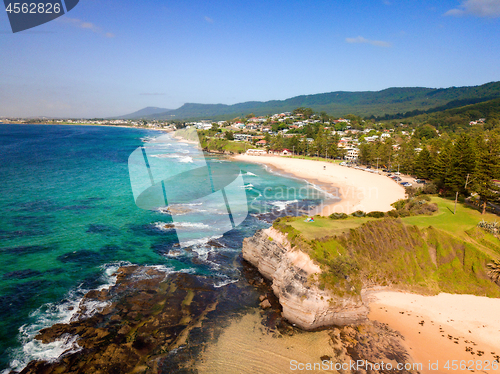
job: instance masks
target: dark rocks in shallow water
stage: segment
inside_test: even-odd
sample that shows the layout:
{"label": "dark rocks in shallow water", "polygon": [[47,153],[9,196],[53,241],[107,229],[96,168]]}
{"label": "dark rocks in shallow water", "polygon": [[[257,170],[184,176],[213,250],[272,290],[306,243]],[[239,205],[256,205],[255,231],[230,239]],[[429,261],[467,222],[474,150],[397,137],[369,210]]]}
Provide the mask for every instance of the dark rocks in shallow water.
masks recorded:
{"label": "dark rocks in shallow water", "polygon": [[39,271],[30,269],[27,269],[23,270],[19,270],[7,273],[4,274],[2,278],[5,279],[23,279],[37,276],[41,274],[43,274]]}
{"label": "dark rocks in shallow water", "polygon": [[[254,213],[253,216],[259,220],[269,223],[272,223],[278,218],[286,216],[297,216],[308,215],[311,209],[314,207],[312,202],[307,200],[301,200],[296,202],[290,203],[284,208],[279,208],[273,205],[269,210],[269,207],[264,206],[259,209],[265,213]],[[263,203],[267,203],[264,200]]]}
{"label": "dark rocks in shallow water", "polygon": [[28,302],[34,297],[38,296],[48,289],[52,283],[51,281],[44,279],[39,279],[37,280],[32,280],[22,283],[11,285],[3,296],[0,296],[0,318],[4,319],[11,317],[13,312],[22,309],[23,305]]}
{"label": "dark rocks in shallow water", "polygon": [[78,200],[78,203],[83,204],[90,204],[99,201],[101,201],[106,200],[102,197],[89,197],[84,199]]}
{"label": "dark rocks in shallow water", "polygon": [[[173,374],[197,372],[195,367],[201,353],[208,343],[216,340],[225,327],[229,325],[233,317],[246,313],[249,307],[257,307],[260,293],[272,305],[264,313],[264,324],[273,335],[282,334],[292,335],[301,331],[288,324],[280,315],[280,306],[270,287],[270,283],[262,278],[254,267],[243,261],[241,269],[245,279],[253,281],[254,287],[243,281],[220,288],[213,287],[209,278],[183,273],[166,274],[154,267],[126,266],[118,269],[116,286],[87,293],[80,306],[79,315],[87,314],[86,307],[98,302],[105,306],[91,317],[74,321],[68,324],[58,324],[41,331],[36,338],[47,343],[65,336],[79,336],[78,344],[83,350],[65,355],[56,362],[33,361],[20,373],[45,374],[68,373],[164,373]],[[334,360],[347,362],[353,358],[366,359],[373,362],[390,359],[406,362],[407,354],[398,344],[398,335],[377,323],[360,328],[351,326],[330,329],[331,343],[338,354]]]}
{"label": "dark rocks in shallow water", "polygon": [[122,249],[118,246],[109,244],[102,247],[97,251],[86,250],[82,250],[66,253],[57,257],[58,260],[63,263],[83,263],[97,266],[103,263],[109,262],[115,260],[118,256],[118,252]]}
{"label": "dark rocks in shallow water", "polygon": [[97,252],[88,250],[79,250],[81,251],[76,251],[64,254],[57,257],[58,260],[63,263],[84,263],[89,264],[93,263],[97,264],[101,263],[101,254]]}
{"label": "dark rocks in shallow water", "polygon": [[56,247],[45,246],[39,245],[34,245],[32,246],[24,246],[14,247],[2,249],[4,252],[12,254],[21,255],[33,254],[43,252],[48,252],[52,250],[56,249]]}
{"label": "dark rocks in shallow water", "polygon": [[38,229],[33,229],[31,230],[16,230],[14,231],[0,230],[0,239],[4,240],[17,239],[20,237],[38,236],[43,235],[47,233],[42,230]]}
{"label": "dark rocks in shallow water", "polygon": [[106,236],[116,236],[120,234],[120,230],[114,227],[100,224],[90,224],[86,232],[89,233],[93,233],[100,234]]}
{"label": "dark rocks in shallow water", "polygon": [[106,260],[112,260],[114,256],[118,254],[121,249],[119,246],[111,244],[107,244],[107,245],[102,246],[99,251],[101,256],[106,257]]}
{"label": "dark rocks in shallow water", "polygon": [[[165,273],[153,267],[126,266],[119,269],[116,285],[108,289],[91,291],[85,297],[80,306],[79,315],[83,316],[89,314],[84,305],[107,302],[105,308],[89,318],[77,320],[68,324],[58,324],[41,331],[36,338],[46,343],[53,341],[67,334],[79,336],[78,345],[83,348],[80,352],[66,355],[57,362],[52,363],[32,361],[21,373],[92,373],[96,372],[109,373],[126,373],[140,368],[142,372],[150,372],[181,373],[185,364],[182,360],[182,352],[191,357],[195,355],[196,347],[208,338],[201,321],[211,326],[206,320],[208,315],[214,313],[220,297],[224,292],[214,287],[209,279],[184,273],[174,273],[165,278]],[[185,347],[189,341],[191,348]],[[161,372],[160,368],[170,368]]]}

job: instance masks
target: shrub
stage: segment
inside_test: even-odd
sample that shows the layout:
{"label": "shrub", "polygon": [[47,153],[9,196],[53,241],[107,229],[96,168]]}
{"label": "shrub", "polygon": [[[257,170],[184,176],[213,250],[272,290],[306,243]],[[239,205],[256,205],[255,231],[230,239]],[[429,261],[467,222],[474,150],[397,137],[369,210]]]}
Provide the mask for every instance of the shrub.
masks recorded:
{"label": "shrub", "polygon": [[496,221],[492,222],[487,222],[483,220],[477,224],[477,226],[488,232],[493,233],[491,234],[496,234],[499,232],[499,228],[500,226]]}
{"label": "shrub", "polygon": [[493,260],[493,262],[486,265],[488,269],[487,273],[490,278],[496,283],[498,284],[500,281],[500,261],[496,260]]}
{"label": "shrub", "polygon": [[365,212],[364,212],[360,210],[354,212],[350,215],[357,217],[364,217],[366,215]]}
{"label": "shrub", "polygon": [[422,189],[422,193],[425,194],[436,194],[438,191],[437,186],[433,183],[428,183],[430,184],[425,184],[423,188]]}
{"label": "shrub", "polygon": [[348,217],[348,215],[344,213],[334,213],[328,216],[330,217],[328,218],[333,219],[347,219]]}
{"label": "shrub", "polygon": [[398,212],[398,213],[401,218],[405,217],[409,217],[411,215],[409,211],[404,209],[399,211]]}
{"label": "shrub", "polygon": [[395,209],[392,210],[386,213],[391,217],[394,217],[395,218],[399,217],[399,212]]}
{"label": "shrub", "polygon": [[382,218],[385,217],[385,213],[383,212],[377,211],[373,211],[368,213],[365,215],[368,217],[378,218]]}
{"label": "shrub", "polygon": [[408,196],[408,197],[412,198],[411,197],[415,196],[416,192],[417,194],[417,189],[415,187],[411,186],[407,187],[405,187],[405,191]]}
{"label": "shrub", "polygon": [[421,194],[420,199],[428,202],[431,201],[431,197],[427,195],[422,195]]}
{"label": "shrub", "polygon": [[398,210],[403,209],[406,204],[407,200],[401,199],[391,204],[396,210]]}

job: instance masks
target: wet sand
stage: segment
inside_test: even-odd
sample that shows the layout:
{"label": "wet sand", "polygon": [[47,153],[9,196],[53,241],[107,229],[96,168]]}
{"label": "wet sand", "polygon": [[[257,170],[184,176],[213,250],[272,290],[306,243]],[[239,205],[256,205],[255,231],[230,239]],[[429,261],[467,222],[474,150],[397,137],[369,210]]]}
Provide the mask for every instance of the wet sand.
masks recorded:
{"label": "wet sand", "polygon": [[[215,343],[209,346],[202,355],[197,368],[200,374],[217,374],[222,373],[233,374],[252,374],[256,373],[269,374],[279,374],[300,371],[291,369],[291,360],[304,363],[320,363],[322,356],[334,357],[334,350],[330,343],[331,339],[327,331],[296,333],[292,336],[282,335],[277,332],[274,338],[272,332],[268,332],[262,324],[262,316],[258,311],[244,315],[241,319],[235,319],[224,331]],[[319,371],[313,373],[330,372],[336,371]]]}

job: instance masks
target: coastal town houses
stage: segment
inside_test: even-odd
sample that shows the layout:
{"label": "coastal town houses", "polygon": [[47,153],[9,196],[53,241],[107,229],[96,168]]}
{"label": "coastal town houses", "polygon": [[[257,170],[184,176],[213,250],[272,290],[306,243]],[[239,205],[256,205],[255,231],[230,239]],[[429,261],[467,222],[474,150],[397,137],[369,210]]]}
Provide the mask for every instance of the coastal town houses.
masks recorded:
{"label": "coastal town houses", "polygon": [[234,134],[234,140],[237,141],[252,141],[253,137],[252,135],[248,134]]}
{"label": "coastal town houses", "polygon": [[354,147],[350,148],[346,148],[346,152],[345,159],[351,161],[351,162],[356,161],[358,160],[359,156],[359,149]]}
{"label": "coastal town houses", "polygon": [[270,150],[269,149],[268,154],[272,155],[285,156],[292,155],[292,153],[291,151],[287,149],[282,149],[284,150]]}
{"label": "coastal town houses", "polygon": [[266,150],[262,149],[248,149],[245,153],[248,155],[259,156],[263,155],[267,155],[267,154]]}

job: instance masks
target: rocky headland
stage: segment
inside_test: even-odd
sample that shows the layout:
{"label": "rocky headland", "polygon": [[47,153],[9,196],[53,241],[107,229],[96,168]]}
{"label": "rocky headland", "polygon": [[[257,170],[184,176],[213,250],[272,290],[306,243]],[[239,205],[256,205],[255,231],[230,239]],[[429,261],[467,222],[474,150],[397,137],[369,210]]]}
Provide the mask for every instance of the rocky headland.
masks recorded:
{"label": "rocky headland", "polygon": [[326,288],[322,289],[315,280],[322,271],[320,267],[312,261],[307,254],[296,248],[292,249],[291,245],[282,233],[271,227],[258,231],[253,237],[244,239],[242,252],[243,258],[255,266],[264,277],[271,281],[273,293],[277,296],[283,309],[283,315],[287,320],[305,330],[313,330],[321,327],[334,325],[339,326],[363,323],[367,320],[369,309],[361,297],[353,296],[339,296],[334,294]]}

